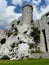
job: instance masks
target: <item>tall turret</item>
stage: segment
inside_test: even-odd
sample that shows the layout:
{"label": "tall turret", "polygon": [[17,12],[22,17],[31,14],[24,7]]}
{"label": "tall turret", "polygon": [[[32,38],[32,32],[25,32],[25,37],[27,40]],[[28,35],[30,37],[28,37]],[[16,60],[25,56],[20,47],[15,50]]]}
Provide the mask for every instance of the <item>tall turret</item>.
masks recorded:
{"label": "tall turret", "polygon": [[33,13],[32,15],[33,9],[34,8],[30,5],[25,5],[24,7],[23,5],[22,11],[23,9],[22,17],[23,23],[25,23],[30,24],[32,22],[33,18]]}

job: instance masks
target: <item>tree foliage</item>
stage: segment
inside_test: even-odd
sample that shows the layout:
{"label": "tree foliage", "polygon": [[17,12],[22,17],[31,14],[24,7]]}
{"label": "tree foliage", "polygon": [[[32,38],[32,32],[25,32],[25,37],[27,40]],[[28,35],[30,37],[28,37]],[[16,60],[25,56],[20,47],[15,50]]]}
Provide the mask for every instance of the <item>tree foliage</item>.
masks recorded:
{"label": "tree foliage", "polygon": [[33,34],[33,36],[36,43],[39,43],[40,39],[40,35],[37,27],[33,27],[34,36]]}
{"label": "tree foliage", "polygon": [[33,27],[33,34],[34,32],[33,36],[36,46],[36,50],[37,52],[37,47],[40,41],[40,36],[39,31],[37,27]]}

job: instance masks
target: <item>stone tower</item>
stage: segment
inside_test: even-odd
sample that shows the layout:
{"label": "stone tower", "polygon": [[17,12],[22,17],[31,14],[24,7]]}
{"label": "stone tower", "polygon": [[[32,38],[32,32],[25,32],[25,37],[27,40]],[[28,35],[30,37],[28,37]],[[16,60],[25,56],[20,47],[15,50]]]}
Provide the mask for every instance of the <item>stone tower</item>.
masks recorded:
{"label": "stone tower", "polygon": [[23,13],[22,11],[22,17],[23,23],[25,23],[29,25],[32,21],[33,20],[33,16],[32,11],[33,13],[33,7],[30,5],[25,5],[25,7],[24,5],[22,9]]}

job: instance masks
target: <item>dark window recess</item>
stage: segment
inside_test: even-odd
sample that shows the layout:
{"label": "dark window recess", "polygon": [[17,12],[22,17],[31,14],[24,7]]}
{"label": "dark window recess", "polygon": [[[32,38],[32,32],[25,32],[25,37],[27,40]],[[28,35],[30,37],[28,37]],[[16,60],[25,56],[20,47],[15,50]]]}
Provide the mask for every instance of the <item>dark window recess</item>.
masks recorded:
{"label": "dark window recess", "polygon": [[44,37],[45,42],[46,52],[48,52],[47,42],[46,37],[45,30],[42,30]]}
{"label": "dark window recess", "polygon": [[49,25],[49,21],[47,24]]}
{"label": "dark window recess", "polygon": [[31,20],[31,23],[33,23],[33,20]]}
{"label": "dark window recess", "polygon": [[18,58],[18,56],[15,57]]}
{"label": "dark window recess", "polygon": [[19,22],[18,20],[17,25],[19,25],[20,21]]}
{"label": "dark window recess", "polygon": [[12,27],[14,27],[14,24],[12,24]]}
{"label": "dark window recess", "polygon": [[29,58],[29,56],[24,56],[27,58]]}
{"label": "dark window recess", "polygon": [[24,31],[24,34],[28,33],[26,32],[28,31]]}
{"label": "dark window recess", "polygon": [[17,33],[18,31],[17,27],[16,26],[15,28],[14,28]]}
{"label": "dark window recess", "polygon": [[21,41],[18,43],[21,44],[23,42]]}
{"label": "dark window recess", "polygon": [[0,42],[2,44],[4,44],[6,42],[6,38],[3,38]]}
{"label": "dark window recess", "polygon": [[49,14],[49,12],[44,15],[48,16]]}
{"label": "dark window recess", "polygon": [[14,42],[11,46],[12,50],[15,46],[15,43]]}
{"label": "dark window recess", "polygon": [[18,39],[19,41],[19,36]]}
{"label": "dark window recess", "polygon": [[39,33],[40,35],[40,30]]}

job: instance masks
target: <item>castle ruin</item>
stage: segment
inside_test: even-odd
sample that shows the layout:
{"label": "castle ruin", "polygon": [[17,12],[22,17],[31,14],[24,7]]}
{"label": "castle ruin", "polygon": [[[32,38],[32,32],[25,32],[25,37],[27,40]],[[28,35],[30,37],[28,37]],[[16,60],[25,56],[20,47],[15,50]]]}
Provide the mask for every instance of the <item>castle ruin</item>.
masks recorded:
{"label": "castle ruin", "polygon": [[[5,30],[2,31],[1,29],[0,34],[0,45],[1,43],[0,48],[0,52],[1,50],[0,54],[0,58],[1,58],[5,55],[7,55],[7,56],[11,58],[9,59],[15,59],[13,58],[17,59],[16,58],[26,57],[27,55],[27,58],[30,54],[30,53],[32,50],[35,51],[35,42],[32,36],[31,37],[31,33],[33,33],[33,31],[32,27],[34,27],[35,25],[35,28],[37,23],[38,25],[37,26],[39,30],[40,34],[40,44],[39,42],[37,49],[38,47],[40,51],[45,52],[49,52],[49,19],[48,15],[49,13],[47,13],[41,17],[42,18],[35,23],[33,20],[33,7],[30,5],[25,5],[24,7],[23,5],[22,12],[22,16],[18,18],[18,20],[15,19],[15,20],[10,23],[9,28],[4,31]],[[23,50],[22,48],[23,52],[19,49],[21,49],[20,46],[22,46],[22,44],[24,48],[26,44],[27,48]],[[33,47],[29,49],[29,46]]]}

